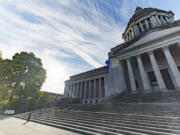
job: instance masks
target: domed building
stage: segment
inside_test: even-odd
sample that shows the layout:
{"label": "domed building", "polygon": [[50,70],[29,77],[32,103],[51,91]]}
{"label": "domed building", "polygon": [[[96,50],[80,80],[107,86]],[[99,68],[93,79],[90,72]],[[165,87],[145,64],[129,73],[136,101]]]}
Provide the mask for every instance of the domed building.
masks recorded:
{"label": "domed building", "polygon": [[[154,8],[146,8],[136,7],[134,15],[130,19],[124,32],[122,36],[124,43],[118,45],[110,50],[109,55],[108,53],[109,58],[108,62],[111,63],[107,66],[103,67],[89,71],[73,76],[71,76],[69,80],[65,81],[64,97],[68,99],[79,98],[81,101],[81,103],[91,103],[104,102],[110,97],[114,95],[120,95],[124,93],[128,93],[132,94],[137,93],[150,93],[158,91],[162,92],[171,91],[176,91],[180,90],[180,21],[174,21],[174,13],[171,11],[166,11]],[[116,66],[112,66],[113,63]]]}

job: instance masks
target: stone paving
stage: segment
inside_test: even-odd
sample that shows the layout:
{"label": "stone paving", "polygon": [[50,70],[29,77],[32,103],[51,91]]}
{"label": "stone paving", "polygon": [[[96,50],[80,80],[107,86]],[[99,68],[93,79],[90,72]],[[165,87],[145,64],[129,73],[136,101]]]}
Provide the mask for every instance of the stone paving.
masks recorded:
{"label": "stone paving", "polygon": [[76,133],[71,132],[56,128],[40,124],[32,122],[27,122],[24,120],[19,119],[12,117],[10,117],[0,116],[0,135],[81,135]]}

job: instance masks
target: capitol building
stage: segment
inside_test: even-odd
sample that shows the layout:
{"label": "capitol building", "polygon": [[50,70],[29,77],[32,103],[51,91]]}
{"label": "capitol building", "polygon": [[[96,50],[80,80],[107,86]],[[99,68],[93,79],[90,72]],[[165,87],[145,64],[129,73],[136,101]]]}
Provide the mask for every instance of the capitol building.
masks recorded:
{"label": "capitol building", "polygon": [[111,49],[108,54],[108,60],[112,60],[109,62],[118,61],[117,65],[112,67],[108,65],[100,68],[78,74],[70,77],[70,79],[65,81],[64,97],[68,99],[76,98],[80,99],[80,102],[84,104],[92,104],[102,102],[106,102],[109,97],[126,93],[134,94],[135,93],[150,93],[158,91],[162,92],[171,91],[176,91],[180,90],[180,20],[174,20],[174,13],[171,11],[166,11],[154,8],[146,8],[136,7],[134,14],[130,19],[128,23],[122,36],[124,43],[118,45]]}

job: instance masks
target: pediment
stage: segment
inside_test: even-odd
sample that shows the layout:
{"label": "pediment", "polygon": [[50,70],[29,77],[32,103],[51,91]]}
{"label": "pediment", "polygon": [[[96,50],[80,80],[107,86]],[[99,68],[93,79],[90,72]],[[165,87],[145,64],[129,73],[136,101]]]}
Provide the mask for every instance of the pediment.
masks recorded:
{"label": "pediment", "polygon": [[170,28],[161,30],[157,30],[157,29],[153,31],[148,33],[143,37],[137,41],[133,43],[128,47],[122,50],[122,52],[131,49],[141,46],[145,44],[150,44],[154,42],[155,41],[162,40],[160,39],[166,38],[167,40],[168,36],[174,35],[172,34],[179,32],[180,32],[180,26],[178,26],[176,27]]}

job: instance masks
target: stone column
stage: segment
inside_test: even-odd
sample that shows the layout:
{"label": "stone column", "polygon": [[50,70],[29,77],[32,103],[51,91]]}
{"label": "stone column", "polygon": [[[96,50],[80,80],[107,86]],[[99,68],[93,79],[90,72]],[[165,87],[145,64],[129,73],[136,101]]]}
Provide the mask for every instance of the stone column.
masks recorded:
{"label": "stone column", "polygon": [[132,26],[131,29],[131,33],[133,39],[135,37],[134,32]]}
{"label": "stone column", "polygon": [[130,82],[132,92],[136,92],[137,89],[136,88],[135,80],[132,68],[130,61],[130,59],[125,60],[127,61],[128,71]]}
{"label": "stone column", "polygon": [[81,83],[80,92],[80,98],[83,98],[82,94],[83,88],[83,82],[79,82]]}
{"label": "stone column", "polygon": [[64,92],[64,97],[67,98],[68,86],[68,85],[65,81]]}
{"label": "stone column", "polygon": [[139,68],[141,79],[143,84],[144,90],[150,90],[151,89],[150,86],[149,81],[144,68],[144,64],[143,66],[141,55],[139,55],[135,58],[137,58],[137,60]]}
{"label": "stone column", "polygon": [[158,65],[156,60],[152,51],[150,52],[148,52],[152,66],[156,77],[157,81],[159,85],[160,90],[163,90],[168,89],[166,87],[163,79]]}
{"label": "stone column", "polygon": [[76,97],[76,83],[74,83],[73,93],[73,97]]}
{"label": "stone column", "polygon": [[140,32],[137,27],[137,25],[134,25],[133,28],[134,33],[136,37],[140,34]]}
{"label": "stone column", "polygon": [[87,81],[85,81],[84,94],[83,98],[86,99],[86,93]]}
{"label": "stone column", "polygon": [[169,66],[175,79],[175,80],[177,87],[176,89],[180,90],[180,73],[174,60],[170,52],[168,47],[164,47],[163,50],[164,53],[167,60]]}
{"label": "stone column", "polygon": [[167,16],[165,17],[167,22],[169,22],[169,20]]}
{"label": "stone column", "polygon": [[153,28],[157,26],[157,22],[154,16],[151,16],[150,19],[151,23]]}
{"label": "stone column", "polygon": [[67,97],[69,97],[69,92],[70,88],[69,90],[70,86],[68,82],[67,88],[67,92],[66,93]]}
{"label": "stone column", "polygon": [[73,84],[72,97],[75,97],[75,83]]}
{"label": "stone column", "polygon": [[155,17],[157,21],[158,25],[161,25],[162,23],[158,16],[156,14]]}
{"label": "stone column", "polygon": [[147,21],[148,20],[145,20],[145,24],[147,29],[147,31],[150,27]]}
{"label": "stone column", "polygon": [[89,91],[88,95],[89,93],[88,98],[91,98],[91,91],[92,93],[91,84],[91,80],[89,80]]}
{"label": "stone column", "polygon": [[68,85],[69,87],[68,83],[65,83],[64,92],[64,97],[67,98],[68,98],[68,89],[69,91],[68,87],[69,89]]}
{"label": "stone column", "polygon": [[144,31],[144,30],[143,26],[141,22],[139,22],[141,30],[142,30],[143,33]]}
{"label": "stone column", "polygon": [[79,82],[77,82],[76,91],[76,97],[79,97],[78,92],[79,94]]}
{"label": "stone column", "polygon": [[101,82],[101,78],[99,78],[99,98],[103,97],[102,96],[102,89]]}
{"label": "stone column", "polygon": [[94,98],[96,98],[96,78],[94,81]]}
{"label": "stone column", "polygon": [[70,97],[73,97],[73,84],[71,84]]}
{"label": "stone column", "polygon": [[71,84],[69,84],[68,97],[70,97],[71,88]]}
{"label": "stone column", "polygon": [[160,16],[161,20],[162,20],[163,24],[166,23],[166,22],[162,16]]}

